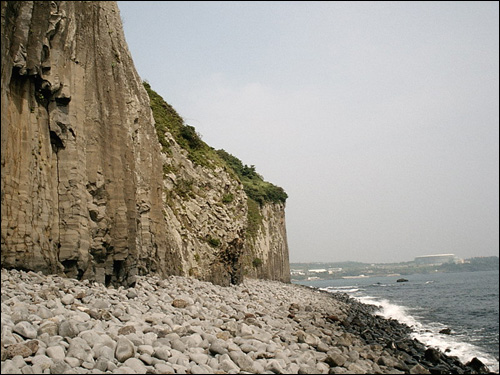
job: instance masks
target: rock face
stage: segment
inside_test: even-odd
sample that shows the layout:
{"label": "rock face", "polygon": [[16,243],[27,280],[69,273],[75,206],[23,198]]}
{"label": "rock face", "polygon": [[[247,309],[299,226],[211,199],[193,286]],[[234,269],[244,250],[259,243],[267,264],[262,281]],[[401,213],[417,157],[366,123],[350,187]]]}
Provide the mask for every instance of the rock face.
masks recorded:
{"label": "rock face", "polygon": [[[289,281],[288,253],[283,204],[269,204],[260,208],[263,219],[260,231],[254,239],[245,235],[248,226],[247,198],[240,182],[222,166],[205,167],[192,162],[183,149],[167,131],[163,135],[170,145],[170,153],[164,152],[158,138],[148,95],[135,69],[124,38],[119,11],[115,2],[52,2],[10,1],[1,3],[1,262],[3,267],[65,274],[71,277],[89,279],[104,283],[132,285],[137,274],[188,275],[224,285],[240,282],[243,275]],[[258,257],[260,265],[249,264]]]}
{"label": "rock face", "polygon": [[272,204],[268,203],[261,208],[262,219],[262,223],[258,230],[257,234],[254,238],[250,238],[246,243],[247,248],[245,252],[246,268],[249,276],[256,278],[266,279],[290,282],[290,272],[288,250],[285,220],[285,207],[281,204]]}
{"label": "rock face", "polygon": [[[186,153],[175,141],[169,133],[164,134],[170,145],[171,156],[165,158],[165,170],[170,171],[164,174],[163,187],[163,211],[167,225],[165,231],[169,244],[179,256],[178,273],[224,285],[240,283],[242,275],[242,257],[247,213],[246,196],[240,183],[229,175],[222,167],[208,167],[197,165],[187,158]],[[223,197],[230,192],[233,197],[231,202],[223,203]]]}
{"label": "rock face", "polygon": [[[132,283],[135,270],[147,261],[143,249],[159,248],[168,252],[166,238],[155,238],[165,225],[161,208],[161,176],[156,171],[161,169],[161,159],[147,99],[125,43],[118,10],[115,3],[100,2],[3,2],[2,7],[2,221],[2,266],[54,272],[64,271],[69,276],[94,278],[102,282]],[[169,268],[165,257],[152,259],[162,267]]]}

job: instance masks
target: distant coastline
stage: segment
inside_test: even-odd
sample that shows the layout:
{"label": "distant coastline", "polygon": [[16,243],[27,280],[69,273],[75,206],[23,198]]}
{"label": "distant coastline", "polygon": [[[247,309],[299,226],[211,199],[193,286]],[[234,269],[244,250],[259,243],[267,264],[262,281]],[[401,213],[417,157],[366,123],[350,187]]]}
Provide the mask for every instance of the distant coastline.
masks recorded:
{"label": "distant coastline", "polygon": [[352,262],[328,262],[290,263],[291,277],[292,281],[313,280],[323,280],[349,278],[360,278],[382,276],[403,276],[415,274],[429,274],[439,272],[467,272],[497,270],[499,269],[499,257],[495,256],[489,257],[476,257],[455,261],[450,261],[442,263],[428,264],[424,264],[413,261],[396,263],[374,263]]}

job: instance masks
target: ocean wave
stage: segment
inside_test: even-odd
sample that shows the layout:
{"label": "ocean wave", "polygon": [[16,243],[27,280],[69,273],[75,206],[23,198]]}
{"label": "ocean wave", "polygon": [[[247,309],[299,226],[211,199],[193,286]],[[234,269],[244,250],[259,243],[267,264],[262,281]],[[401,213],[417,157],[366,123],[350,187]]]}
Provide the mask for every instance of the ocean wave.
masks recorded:
{"label": "ocean wave", "polygon": [[341,286],[337,287],[331,287],[321,288],[319,289],[327,291],[331,293],[355,293],[359,291],[360,290],[358,287],[354,286]]}
{"label": "ocean wave", "polygon": [[397,305],[386,300],[368,296],[360,296],[352,295],[360,302],[377,306],[381,309],[376,313],[382,317],[394,319],[409,326],[413,329],[412,337],[418,340],[428,346],[436,348],[449,355],[458,357],[464,364],[476,357],[489,367],[490,371],[499,373],[499,360],[486,352],[477,346],[465,341],[467,337],[460,335],[457,336],[442,334],[438,332],[447,327],[439,323],[429,323],[425,324],[419,321],[416,317],[412,315],[410,309],[403,306]]}

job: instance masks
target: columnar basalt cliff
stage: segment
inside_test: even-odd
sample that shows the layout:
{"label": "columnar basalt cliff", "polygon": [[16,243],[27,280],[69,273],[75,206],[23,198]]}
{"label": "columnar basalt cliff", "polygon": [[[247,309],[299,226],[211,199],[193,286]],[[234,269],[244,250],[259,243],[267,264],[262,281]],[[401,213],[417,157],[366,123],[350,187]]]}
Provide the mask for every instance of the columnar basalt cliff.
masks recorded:
{"label": "columnar basalt cliff", "polygon": [[158,127],[162,120],[153,116],[152,103],[135,69],[124,38],[119,11],[115,2],[52,2],[10,1],[1,3],[1,266],[60,274],[107,283],[132,285],[137,274],[189,275],[224,285],[240,282],[243,275],[289,281],[289,272],[283,202],[261,202],[258,211],[262,219],[250,236],[249,197],[239,177],[221,159],[206,157],[198,150],[210,148],[193,135],[193,128],[181,123],[177,129]]}
{"label": "columnar basalt cliff", "polygon": [[290,282],[290,272],[287,241],[284,210],[284,206],[280,204],[271,204],[267,203],[260,210],[262,217],[262,222],[255,236],[247,241],[245,255],[246,265],[245,270],[247,270],[249,276],[256,278],[267,279]]}
{"label": "columnar basalt cliff", "polygon": [[2,266],[65,273],[70,276],[91,278],[102,282],[133,283],[134,275],[142,268],[174,272],[179,255],[170,251],[166,236],[157,235],[165,230],[161,194],[161,156],[147,99],[125,43],[116,4],[105,2],[2,2],[2,156]]}

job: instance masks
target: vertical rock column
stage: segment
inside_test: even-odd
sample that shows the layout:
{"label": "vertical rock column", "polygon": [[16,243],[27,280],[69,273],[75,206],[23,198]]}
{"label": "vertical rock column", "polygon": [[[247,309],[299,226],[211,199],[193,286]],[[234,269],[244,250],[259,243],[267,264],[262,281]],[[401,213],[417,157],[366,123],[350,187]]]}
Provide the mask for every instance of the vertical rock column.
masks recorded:
{"label": "vertical rock column", "polygon": [[48,2],[13,1],[1,3],[1,42],[2,47],[1,74],[1,154],[2,266],[54,272],[64,271],[68,276],[83,277],[106,283],[133,284],[135,275],[153,270],[163,275],[171,273],[178,256],[169,250],[165,235],[166,224],[162,210],[162,159],[147,95],[136,72],[124,38],[119,12],[115,2]]}
{"label": "vertical rock column", "polygon": [[286,230],[285,211],[285,204],[267,203],[260,208],[260,213],[262,217],[262,221],[256,235],[247,239],[245,246],[246,272],[250,277],[274,280],[285,282],[290,282],[290,276],[289,255]]}

